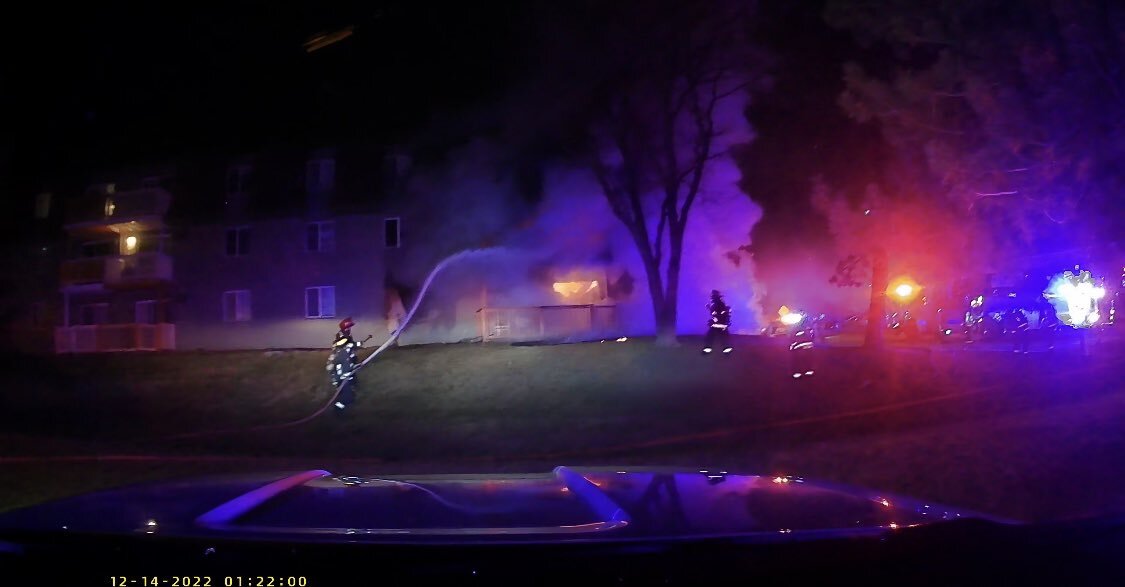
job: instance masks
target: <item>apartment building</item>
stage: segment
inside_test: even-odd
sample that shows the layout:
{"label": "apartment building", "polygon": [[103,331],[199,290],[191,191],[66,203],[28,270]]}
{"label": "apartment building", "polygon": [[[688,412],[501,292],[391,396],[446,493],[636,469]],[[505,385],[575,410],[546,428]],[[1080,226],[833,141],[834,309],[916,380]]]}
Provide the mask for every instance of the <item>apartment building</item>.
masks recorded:
{"label": "apartment building", "polygon": [[119,187],[117,183],[106,183],[94,186],[82,197],[72,201],[67,209],[64,227],[67,237],[67,258],[60,264],[61,324],[55,330],[55,350],[59,353],[141,349],[163,350],[176,348],[172,304],[174,297],[174,261],[170,253],[170,234],[166,218],[172,195],[160,185],[159,179],[153,178],[139,183]]}
{"label": "apartment building", "polygon": [[[309,152],[273,152],[224,161],[191,161],[154,174],[98,183],[69,203],[65,224],[67,257],[59,266],[61,308],[53,342],[57,353],[193,349],[319,348],[329,343],[340,318],[351,315],[382,342],[388,334],[385,326],[383,249],[396,244],[400,221],[373,214],[384,183],[383,166],[365,164],[373,160],[368,151],[328,149]],[[344,175],[342,161],[354,163]]]}
{"label": "apartment building", "polygon": [[179,349],[324,348],[330,343],[338,321],[348,315],[358,322],[357,334],[370,333],[385,340],[382,247],[384,222],[376,215],[340,215],[317,220],[294,218],[262,220],[236,225],[219,224],[193,227],[179,246],[184,252],[175,256],[179,272],[176,329]]}

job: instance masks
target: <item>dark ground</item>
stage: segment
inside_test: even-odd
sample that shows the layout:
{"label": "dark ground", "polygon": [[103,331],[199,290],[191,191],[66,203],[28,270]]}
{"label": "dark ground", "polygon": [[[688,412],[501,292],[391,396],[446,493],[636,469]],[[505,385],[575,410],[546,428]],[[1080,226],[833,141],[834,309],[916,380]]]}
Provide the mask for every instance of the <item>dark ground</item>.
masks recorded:
{"label": "dark ground", "polygon": [[[344,415],[328,412],[304,425],[247,431],[250,426],[282,424],[313,413],[331,398],[322,352],[191,353],[9,358],[0,419],[0,509],[124,482],[230,470],[323,467],[333,471],[452,472],[543,471],[557,465],[676,465],[770,474],[787,473],[891,491],[1021,519],[1048,519],[1125,512],[1125,391],[1122,387],[1120,343],[1102,339],[1084,356],[1074,347],[1014,356],[1006,345],[943,345],[895,346],[876,354],[853,348],[815,349],[816,376],[799,380],[790,378],[789,354],[778,340],[743,338],[733,356],[701,357],[693,339],[676,349],[658,348],[643,340],[551,346],[445,345],[391,349],[363,373],[358,403]],[[181,438],[176,434],[226,430],[230,432]]]}

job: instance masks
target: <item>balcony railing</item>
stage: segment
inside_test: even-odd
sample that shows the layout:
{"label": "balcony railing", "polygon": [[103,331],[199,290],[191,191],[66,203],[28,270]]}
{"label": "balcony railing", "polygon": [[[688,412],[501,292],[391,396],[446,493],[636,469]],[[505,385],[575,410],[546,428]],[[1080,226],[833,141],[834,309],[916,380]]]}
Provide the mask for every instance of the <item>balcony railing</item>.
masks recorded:
{"label": "balcony railing", "polygon": [[61,327],[55,328],[55,353],[77,353],[110,352],[142,350],[175,350],[175,325],[166,323],[152,324],[107,324]]}
{"label": "balcony railing", "polygon": [[100,257],[96,258],[77,259],[64,261],[60,267],[60,283],[63,287],[101,283],[105,280],[105,259]]}
{"label": "balcony railing", "polygon": [[114,224],[147,217],[162,217],[167,213],[172,197],[166,190],[159,188],[144,188],[111,194],[85,197],[68,203],[66,217],[66,225],[87,224]]}
{"label": "balcony railing", "polygon": [[141,286],[161,282],[171,281],[173,274],[172,258],[164,253],[152,253],[140,253],[132,255],[123,255],[106,258],[104,278],[107,287],[120,287]]}
{"label": "balcony railing", "polygon": [[111,288],[139,287],[173,280],[173,263],[171,257],[162,253],[150,252],[131,255],[120,255],[105,257],[69,260],[62,263],[60,270],[60,284],[65,287],[100,283]]}
{"label": "balcony railing", "polygon": [[482,342],[556,340],[569,341],[588,340],[612,336],[616,337],[616,307],[608,305],[564,305],[552,306],[497,308],[486,307],[479,310]]}

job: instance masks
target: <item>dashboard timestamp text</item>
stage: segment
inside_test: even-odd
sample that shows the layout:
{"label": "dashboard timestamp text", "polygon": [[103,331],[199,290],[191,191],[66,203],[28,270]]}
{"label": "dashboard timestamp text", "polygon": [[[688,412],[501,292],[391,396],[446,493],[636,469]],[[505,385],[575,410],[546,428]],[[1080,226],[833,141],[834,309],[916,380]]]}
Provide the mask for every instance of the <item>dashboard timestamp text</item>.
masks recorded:
{"label": "dashboard timestamp text", "polygon": [[220,577],[200,576],[157,576],[111,576],[109,583],[110,587],[308,587],[308,578],[301,576],[224,576]]}

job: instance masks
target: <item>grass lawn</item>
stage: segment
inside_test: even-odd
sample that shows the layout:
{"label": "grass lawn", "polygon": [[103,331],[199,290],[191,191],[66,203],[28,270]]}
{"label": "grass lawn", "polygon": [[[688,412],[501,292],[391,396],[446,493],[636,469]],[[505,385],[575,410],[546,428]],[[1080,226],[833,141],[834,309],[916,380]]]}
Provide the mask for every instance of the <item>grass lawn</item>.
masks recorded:
{"label": "grass lawn", "polygon": [[[69,493],[134,481],[231,470],[315,467],[403,472],[539,471],[560,464],[667,464],[772,473],[781,471],[904,493],[1019,518],[1044,518],[1124,509],[1125,474],[1106,462],[1125,462],[1125,441],[1116,425],[1125,415],[1125,391],[1100,373],[1120,372],[1120,354],[1100,354],[1093,367],[1077,357],[900,349],[873,356],[857,348],[815,350],[815,378],[793,381],[782,341],[743,339],[732,357],[702,357],[692,339],[679,348],[658,348],[643,340],[551,346],[440,345],[391,349],[362,373],[357,404],[344,415],[330,413],[301,426],[188,438],[168,438],[183,432],[236,429],[296,420],[324,405],[333,394],[324,371],[324,352],[181,353],[21,358],[6,365],[10,390],[0,398],[0,449],[3,455],[174,455],[176,461],[1,462],[0,510]],[[1071,474],[1097,480],[1097,484],[1073,484]],[[1059,393],[1068,384],[1081,391]]]}
{"label": "grass lawn", "polygon": [[788,354],[779,346],[759,345],[726,357],[701,357],[693,345],[668,350],[642,341],[530,347],[465,345],[443,345],[390,350],[361,374],[358,403],[344,418],[322,418],[298,429],[299,434],[251,434],[170,441],[167,437],[191,431],[238,428],[295,420],[326,404],[333,391],[325,376],[322,352],[133,354],[40,358],[20,364],[11,388],[35,390],[6,396],[6,431],[89,442],[92,450],[153,448],[250,454],[392,457],[425,441],[425,449],[445,443],[449,449],[472,448],[474,454],[509,454],[511,448],[547,451],[646,439],[769,418],[799,417],[864,407],[943,390],[933,378],[938,368],[909,356],[890,355],[878,369],[858,369],[863,362],[857,350],[837,350],[823,356],[815,384],[797,385],[788,378]]}
{"label": "grass lawn", "polygon": [[894,488],[899,493],[959,504],[982,511],[997,512],[1016,519],[1048,519],[1058,517],[1078,517],[1125,511],[1125,476],[1120,465],[1125,457],[1125,396],[1118,394],[1080,403],[1055,406],[996,417],[983,428],[976,421],[898,434],[851,439],[841,442],[818,442],[777,451],[772,460],[775,468],[799,470],[808,475],[864,486]]}

